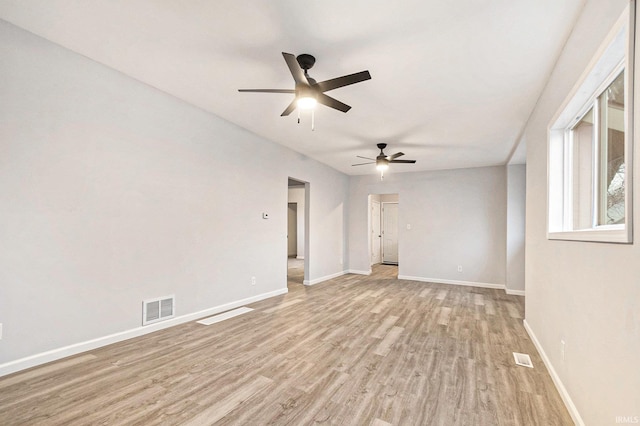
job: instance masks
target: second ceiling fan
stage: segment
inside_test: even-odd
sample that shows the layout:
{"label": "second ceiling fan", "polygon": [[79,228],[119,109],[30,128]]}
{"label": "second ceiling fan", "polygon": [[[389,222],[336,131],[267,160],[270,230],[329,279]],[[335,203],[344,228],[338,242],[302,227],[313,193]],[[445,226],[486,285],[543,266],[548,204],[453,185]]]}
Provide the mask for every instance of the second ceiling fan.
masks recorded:
{"label": "second ceiling fan", "polygon": [[380,150],[380,154],[374,159],[369,157],[357,156],[359,158],[366,159],[372,161],[369,162],[354,164],[351,166],[357,166],[371,164],[376,164],[376,169],[381,172],[381,180],[384,176],[384,172],[388,169],[390,163],[397,163],[412,164],[416,163],[416,160],[398,160],[397,158],[406,154],[399,152],[392,155],[386,155],[383,151],[387,145],[386,143],[378,143],[377,146]]}

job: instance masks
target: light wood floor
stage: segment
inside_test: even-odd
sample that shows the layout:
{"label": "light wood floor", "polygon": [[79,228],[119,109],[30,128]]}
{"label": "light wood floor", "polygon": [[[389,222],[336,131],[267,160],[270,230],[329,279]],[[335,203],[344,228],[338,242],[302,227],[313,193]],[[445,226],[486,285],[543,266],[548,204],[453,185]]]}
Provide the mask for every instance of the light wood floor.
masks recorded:
{"label": "light wood floor", "polygon": [[[96,425],[194,425],[333,424],[356,425],[561,425],[573,423],[522,325],[523,299],[495,290],[396,280],[397,267],[376,265],[371,276],[348,275],[310,287],[301,286],[301,271],[291,271],[288,294],[249,305],[255,311],[209,326],[189,323],[89,352],[0,379],[0,425]],[[512,351],[531,354],[535,369],[514,365]]]}

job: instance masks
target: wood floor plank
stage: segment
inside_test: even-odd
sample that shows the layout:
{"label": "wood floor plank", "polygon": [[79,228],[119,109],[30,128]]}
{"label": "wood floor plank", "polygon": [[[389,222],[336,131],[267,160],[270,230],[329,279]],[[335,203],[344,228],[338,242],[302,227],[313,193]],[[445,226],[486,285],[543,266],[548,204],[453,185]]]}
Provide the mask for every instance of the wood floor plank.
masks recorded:
{"label": "wood floor plank", "polygon": [[382,356],[387,356],[391,350],[391,349],[395,343],[399,338],[404,329],[405,328],[395,326],[391,328],[391,329],[379,344],[377,348],[374,351],[375,354]]}
{"label": "wood floor plank", "polygon": [[445,325],[445,326],[449,324],[449,320],[451,313],[452,309],[448,307],[442,307],[440,310],[440,314],[438,320],[438,324],[441,325]]}
{"label": "wood floor plank", "polygon": [[382,339],[387,333],[390,328],[398,321],[399,317],[391,315],[386,318],[382,323],[370,336],[378,339]]}
{"label": "wood floor plank", "polygon": [[[573,423],[523,326],[524,297],[506,295],[504,291],[397,279],[397,266],[374,265],[371,276],[346,275],[309,287],[303,285],[303,260],[292,259],[297,265],[288,277],[289,293],[249,305],[255,311],[207,326],[188,323],[98,349],[0,379],[0,424],[4,425],[198,425],[327,424],[390,425],[568,425]],[[535,369],[515,366],[513,352],[530,353]]]}
{"label": "wood floor plank", "polygon": [[392,298],[385,298],[377,304],[374,307],[374,308],[369,312],[378,314],[380,313],[392,302]]}
{"label": "wood floor plank", "polygon": [[185,426],[190,426],[209,425],[218,421],[252,397],[268,388],[274,381],[259,375],[252,380],[243,385],[241,388],[213,404],[208,406],[196,416],[185,423]]}

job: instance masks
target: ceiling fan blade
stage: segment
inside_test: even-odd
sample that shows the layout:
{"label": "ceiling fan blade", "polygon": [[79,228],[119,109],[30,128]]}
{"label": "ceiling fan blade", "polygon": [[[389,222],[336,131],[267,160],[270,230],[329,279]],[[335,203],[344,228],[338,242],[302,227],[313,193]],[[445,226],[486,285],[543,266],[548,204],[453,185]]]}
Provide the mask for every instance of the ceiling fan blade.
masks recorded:
{"label": "ceiling fan blade", "polygon": [[397,152],[399,153],[394,154],[389,157],[390,160],[393,160],[401,156],[406,155],[402,152]]}
{"label": "ceiling fan blade", "polygon": [[404,163],[411,164],[416,163],[416,160],[391,160],[388,162],[393,163]]}
{"label": "ceiling fan blade", "polygon": [[352,164],[352,166],[357,166],[371,164],[375,164],[375,160],[374,162],[360,163],[356,164]]}
{"label": "ceiling fan blade", "polygon": [[357,83],[371,79],[370,71],[364,71],[352,74],[332,79],[317,83],[315,86],[319,88],[321,92],[324,92],[349,85]]}
{"label": "ceiling fan blade", "polygon": [[304,72],[297,61],[295,55],[289,53],[281,52],[288,66],[294,80],[298,84],[303,84],[308,86],[309,84]]}
{"label": "ceiling fan blade", "polygon": [[324,105],[346,113],[351,107],[327,95],[322,93],[318,93],[317,98],[317,102],[318,102]]}
{"label": "ceiling fan blade", "polygon": [[356,157],[369,160],[374,161],[375,161],[375,159],[367,157],[359,156],[360,155],[356,156]]}
{"label": "ceiling fan blade", "polygon": [[291,94],[295,93],[295,90],[291,89],[238,89],[239,92],[246,92],[267,93],[284,93]]}
{"label": "ceiling fan blade", "polygon": [[293,100],[283,112],[281,115],[282,116],[287,116],[292,112],[294,111],[297,105],[297,98],[294,98]]}

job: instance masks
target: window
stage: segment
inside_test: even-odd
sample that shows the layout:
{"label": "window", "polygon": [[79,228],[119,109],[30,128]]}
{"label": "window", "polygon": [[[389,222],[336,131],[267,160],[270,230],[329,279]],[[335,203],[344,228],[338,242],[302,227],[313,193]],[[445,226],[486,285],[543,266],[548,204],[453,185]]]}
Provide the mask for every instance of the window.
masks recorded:
{"label": "window", "polygon": [[633,143],[632,122],[633,44],[633,1],[614,28],[583,76],[552,121],[549,130],[548,164],[549,180],[549,205],[548,238],[569,240],[632,243],[631,222],[631,151]]}

